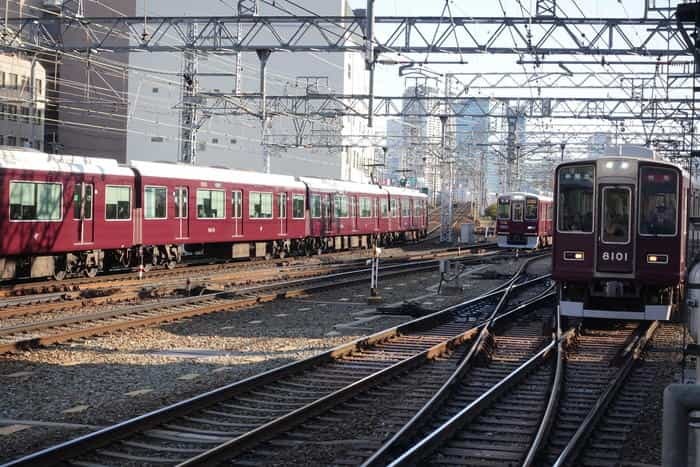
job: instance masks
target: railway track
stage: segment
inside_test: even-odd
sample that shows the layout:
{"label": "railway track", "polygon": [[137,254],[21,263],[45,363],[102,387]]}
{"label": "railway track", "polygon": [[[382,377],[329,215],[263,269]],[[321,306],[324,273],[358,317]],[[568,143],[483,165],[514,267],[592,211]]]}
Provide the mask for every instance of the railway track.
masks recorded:
{"label": "railway track", "polygon": [[[234,268],[222,268],[220,264],[210,271],[206,269],[198,273],[194,272],[185,277],[179,275],[172,278],[154,281],[149,277],[148,283],[142,280],[130,280],[119,287],[111,283],[88,284],[85,291],[59,292],[5,298],[0,300],[0,319],[50,312],[71,310],[97,306],[105,304],[109,305],[128,302],[150,297],[167,296],[190,285],[206,285],[210,287],[227,288],[238,287],[253,284],[264,284],[282,280],[312,277],[365,267],[365,259],[326,264],[298,265],[283,267],[275,267],[271,269],[241,270]],[[394,264],[402,262],[457,255],[457,258],[482,257],[496,250],[492,245],[488,244],[481,248],[467,248],[465,254],[460,248],[454,251],[428,252],[413,254],[404,258],[387,259],[383,264]]]}
{"label": "railway track", "polygon": [[[514,307],[522,310],[543,299],[531,299],[533,295],[541,296],[548,287],[547,275],[532,279],[519,274],[510,288],[501,287],[478,298],[336,348],[308,359],[302,360],[150,413],[21,459],[8,465],[50,465],[68,460],[73,463],[109,465],[136,464],[164,464],[213,462],[249,450],[313,417],[326,412],[344,402],[392,379],[443,358],[474,338],[495,309]],[[517,294],[519,300],[530,299],[525,305],[512,298],[504,298],[509,294]]]}
{"label": "railway track", "polygon": [[[495,466],[510,465],[540,466],[591,465],[611,465],[605,462],[581,463],[580,455],[610,403],[619,393],[627,376],[658,324],[617,324],[607,329],[570,329],[560,338],[554,338],[533,355],[533,349],[541,338],[530,324],[518,326],[518,342],[511,342],[500,357],[497,350],[488,366],[488,377],[466,381],[448,398],[444,395],[440,410],[433,408],[423,417],[432,422],[426,431],[426,422],[417,416],[379,450],[365,465],[465,465]],[[517,354],[517,350],[523,346],[523,336],[529,347],[530,357],[525,353]],[[480,395],[470,388],[475,385],[487,390]],[[616,443],[621,444],[625,441],[617,431]],[[601,443],[594,442],[590,448],[601,449]],[[516,348],[516,359],[508,355]],[[513,371],[504,371],[515,363]],[[420,437],[414,434],[424,427]]]}
{"label": "railway track", "polygon": [[[0,353],[4,353],[49,345],[85,337],[89,337],[128,329],[153,325],[211,313],[244,308],[256,304],[284,298],[303,296],[310,293],[331,288],[357,284],[368,281],[369,269],[363,269],[330,274],[323,276],[274,282],[270,284],[256,285],[224,292],[207,294],[195,297],[168,299],[157,302],[68,316],[54,319],[43,319],[33,322],[0,328]],[[426,271],[434,271],[437,266],[436,260],[425,260],[384,266],[381,270],[382,277],[387,278],[405,274]],[[478,263],[482,258],[464,259],[465,263]]]}
{"label": "railway track", "polygon": [[[146,275],[148,282],[164,285],[171,284],[182,284],[187,279],[203,280],[219,276],[235,278],[280,271],[288,273],[304,269],[342,267],[351,268],[363,264],[370,256],[366,251],[360,258],[347,258],[349,254],[357,255],[357,250],[346,254],[342,253],[291,260],[279,260],[182,265],[173,270],[161,269],[151,271]],[[14,284],[0,285],[0,298],[8,298],[7,303],[22,303],[27,295],[26,302],[35,301],[34,295],[40,295],[37,300],[63,293],[73,293],[106,289],[141,289],[145,281],[137,278],[135,272],[112,273],[92,278],[83,277],[61,280],[19,282]],[[490,251],[498,249],[495,243],[481,243],[470,245],[410,252],[388,250],[383,256],[383,262],[401,262],[453,256],[461,256],[471,252]],[[0,311],[5,307],[0,302]]]}

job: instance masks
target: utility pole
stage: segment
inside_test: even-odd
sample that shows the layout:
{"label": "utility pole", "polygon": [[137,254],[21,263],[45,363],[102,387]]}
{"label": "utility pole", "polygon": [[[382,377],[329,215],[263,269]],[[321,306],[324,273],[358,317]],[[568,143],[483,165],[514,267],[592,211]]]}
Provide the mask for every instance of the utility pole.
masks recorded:
{"label": "utility pole", "polygon": [[187,28],[187,42],[188,46],[185,48],[182,78],[182,93],[181,130],[179,162],[196,165],[197,137],[197,123],[198,97],[198,65],[197,52],[195,47],[196,35],[196,25],[193,23],[188,23]]}
{"label": "utility pole", "polygon": [[441,186],[441,204],[440,208],[441,218],[440,241],[444,243],[452,242],[452,222],[453,214],[452,210],[453,198],[453,165],[448,156],[447,150],[446,129],[449,117],[446,115],[440,115],[441,127],[441,159],[440,164]]}
{"label": "utility pole", "polygon": [[268,146],[266,143],[268,135],[268,119],[267,110],[266,75],[266,69],[268,60],[272,52],[272,49],[257,49],[256,52],[260,62],[260,83],[261,105],[260,120],[261,118],[261,142],[263,150],[264,170],[265,173],[270,173],[271,167],[270,154]]}
{"label": "utility pole", "polygon": [[[258,13],[258,4],[257,0],[239,0],[237,7],[238,16],[244,17],[247,16],[256,16]],[[233,89],[235,94],[240,94],[242,71],[242,55],[240,51],[237,51],[235,55],[235,63],[234,84]],[[237,25],[236,34],[236,42],[239,42],[241,38],[241,24],[240,21]]]}

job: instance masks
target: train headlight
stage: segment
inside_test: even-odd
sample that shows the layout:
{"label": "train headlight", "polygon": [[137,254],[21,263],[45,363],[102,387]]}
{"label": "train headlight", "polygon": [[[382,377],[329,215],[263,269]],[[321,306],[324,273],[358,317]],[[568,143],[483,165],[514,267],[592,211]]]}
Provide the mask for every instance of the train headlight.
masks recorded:
{"label": "train headlight", "polygon": [[669,257],[665,254],[648,254],[647,257],[647,263],[652,264],[668,264]]}
{"label": "train headlight", "polygon": [[585,257],[585,256],[584,252],[580,251],[565,251],[564,254],[564,260],[567,261],[583,261]]}

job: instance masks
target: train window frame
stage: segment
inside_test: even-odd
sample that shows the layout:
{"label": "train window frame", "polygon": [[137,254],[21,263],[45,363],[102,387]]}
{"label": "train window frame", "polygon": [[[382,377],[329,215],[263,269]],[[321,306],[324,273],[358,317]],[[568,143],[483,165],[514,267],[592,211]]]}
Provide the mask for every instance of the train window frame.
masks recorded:
{"label": "train window frame", "polygon": [[394,218],[398,218],[399,216],[398,204],[398,200],[394,198],[393,197],[390,201],[390,209],[389,209],[391,214],[390,217]]}
{"label": "train window frame", "polygon": [[311,213],[311,219],[322,219],[322,198],[320,194],[312,194],[311,197],[310,209]]}
{"label": "train window frame", "polygon": [[[196,218],[199,220],[222,220],[226,219],[227,214],[226,205],[227,205],[226,198],[226,190],[222,189],[202,188],[196,188],[195,198]],[[214,192],[221,193],[223,194],[223,201],[222,206],[223,208],[221,216],[212,217],[208,216],[202,216],[199,209],[200,205],[200,192],[209,192],[210,194]],[[211,201],[211,196],[209,198]]]}
{"label": "train window frame", "polygon": [[[104,218],[106,222],[128,222],[132,220],[133,200],[133,187],[130,185],[119,185],[111,184],[109,185],[105,185],[105,211]],[[108,193],[110,188],[127,188],[129,192],[129,210],[128,208],[129,217],[120,219],[121,218],[108,218],[108,202],[109,198]]]}
{"label": "train window frame", "polygon": [[[539,201],[537,198],[531,197],[526,197],[525,199],[524,218],[527,221],[536,221],[538,220],[539,212],[540,212],[539,205]],[[530,201],[534,201],[535,210],[535,214],[533,218],[528,215],[528,205]]]}
{"label": "train window frame", "polygon": [[406,218],[410,218],[410,200],[406,199],[402,199],[400,203],[401,215],[401,217]]}
{"label": "train window frame", "polygon": [[240,190],[232,190],[231,193],[232,218],[233,219],[243,219],[243,191],[239,189]]}
{"label": "train window frame", "polygon": [[506,221],[510,220],[512,217],[512,200],[509,198],[507,199],[508,209],[508,214],[505,216],[501,216],[499,209],[500,205],[506,203],[501,203],[501,199],[507,200],[505,198],[499,198],[497,201],[496,212],[496,216],[497,220]]}
{"label": "train window frame", "polygon": [[[596,229],[597,221],[597,186],[596,182],[597,170],[596,162],[592,163],[580,164],[582,163],[560,166],[555,173],[556,186],[557,188],[553,202],[556,200],[556,212],[553,211],[553,217],[556,213],[557,219],[553,219],[556,225],[556,232],[563,234],[580,234],[593,235]],[[592,168],[592,199],[591,203],[592,207],[591,231],[579,230],[562,230],[560,224],[560,211],[563,207],[560,201],[561,190],[560,175],[560,171],[571,167],[575,168],[588,167]]]}
{"label": "train window frame", "polygon": [[[607,245],[629,245],[632,241],[632,219],[633,215],[632,210],[632,190],[629,186],[613,185],[603,186],[601,192],[601,202],[600,231],[600,242]],[[605,218],[604,214],[606,197],[605,193],[611,190],[623,190],[628,192],[628,207],[627,240],[623,242],[613,241],[605,241],[605,233],[604,226]]]}
{"label": "train window frame", "polygon": [[[637,211],[638,215],[637,230],[637,235],[645,237],[676,237],[679,233],[678,229],[679,219],[679,214],[680,184],[680,180],[682,176],[678,171],[671,167],[667,167],[650,165],[640,165],[638,171],[638,190]],[[641,210],[642,208],[642,197],[643,199],[641,188],[642,173],[644,169],[649,169],[667,171],[673,173],[676,178],[675,188],[676,202],[676,209],[674,227],[674,234],[645,234],[641,232],[642,220]]]}
{"label": "train window frame", "polygon": [[367,197],[359,197],[359,213],[360,217],[365,219],[372,218],[372,205],[371,198]]}
{"label": "train window frame", "polygon": [[[63,206],[64,201],[63,199],[64,193],[63,188],[63,183],[59,182],[51,182],[28,180],[10,180],[8,202],[8,218],[11,223],[42,222],[62,222],[64,217]],[[60,202],[58,211],[59,217],[56,219],[39,219],[37,214],[36,219],[12,219],[12,205],[11,201],[12,185],[14,184],[51,185],[55,185],[59,187],[59,202]],[[36,198],[39,197],[35,195],[35,200],[34,202],[36,210]]]}
{"label": "train window frame", "polygon": [[[89,221],[93,220],[94,210],[94,183],[77,182],[74,186],[73,203],[73,220],[76,221],[85,220]],[[80,201],[76,199],[77,189],[83,185],[86,187],[86,194],[89,187],[90,191],[90,199],[89,203],[90,207],[89,212],[89,216],[85,216],[81,218],[78,213],[76,216],[76,201]],[[85,212],[83,214],[89,210],[85,208]],[[87,207],[87,201],[86,204]]]}
{"label": "train window frame", "polygon": [[[260,221],[274,219],[274,207],[275,201],[274,192],[250,191],[248,197],[249,195],[249,219],[254,219]],[[252,210],[254,206],[253,202],[255,197],[259,197],[258,198],[260,202],[261,212],[262,215],[263,201],[263,195],[270,198],[270,211],[269,216],[254,216]]]}
{"label": "train window frame", "polygon": [[[143,210],[144,220],[168,220],[168,205],[167,186],[146,185],[144,186],[143,201]],[[164,217],[149,216],[147,213],[146,202],[147,204],[147,191],[150,189],[155,191],[160,190],[165,194],[164,198],[165,200],[164,213]],[[156,210],[157,206],[154,206],[154,211]]]}
{"label": "train window frame", "polygon": [[[305,194],[292,194],[292,219],[305,219]],[[301,200],[301,210],[299,215],[297,209],[297,202]]]}
{"label": "train window frame", "polygon": [[340,194],[336,194],[333,199],[334,207],[333,211],[336,218],[349,218],[350,216],[349,214],[348,197],[347,195]]}
{"label": "train window frame", "polygon": [[389,209],[388,200],[385,198],[381,198],[380,201],[380,216],[378,217],[385,218],[389,218]]}

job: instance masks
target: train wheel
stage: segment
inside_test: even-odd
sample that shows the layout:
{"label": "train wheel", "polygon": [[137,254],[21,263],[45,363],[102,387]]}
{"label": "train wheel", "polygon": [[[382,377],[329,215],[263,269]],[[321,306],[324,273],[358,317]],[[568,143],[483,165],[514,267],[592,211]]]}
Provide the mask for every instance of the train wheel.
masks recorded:
{"label": "train wheel", "polygon": [[166,268],[171,270],[175,268],[177,264],[177,261],[173,260],[166,262]]}
{"label": "train wheel", "polygon": [[94,266],[90,267],[87,267],[84,271],[85,276],[92,278],[96,277],[99,271],[98,267]]}
{"label": "train wheel", "polygon": [[279,258],[282,259],[286,258],[287,254],[286,250],[280,250],[279,254]]}
{"label": "train wheel", "polygon": [[66,275],[66,271],[65,270],[61,270],[59,271],[55,271],[53,274],[53,278],[58,281],[61,281],[65,279]]}

